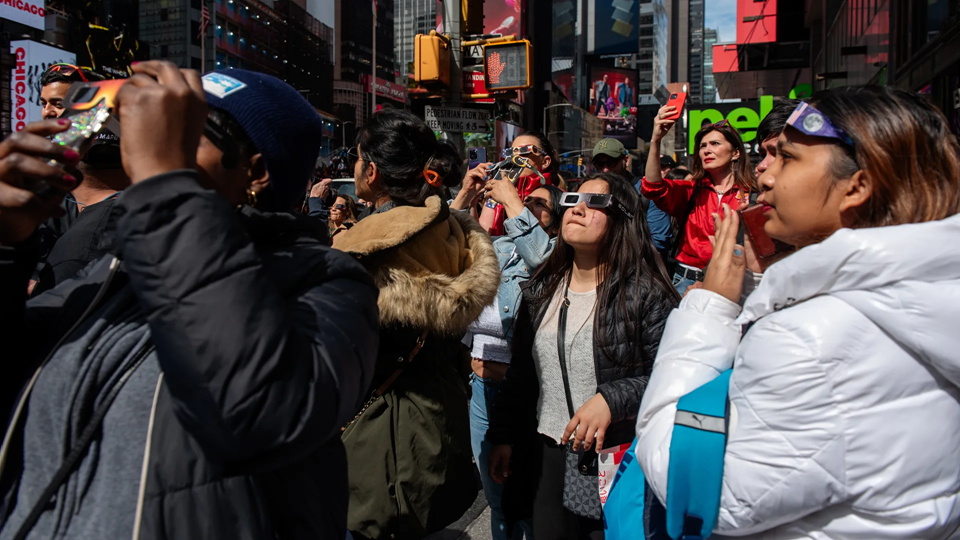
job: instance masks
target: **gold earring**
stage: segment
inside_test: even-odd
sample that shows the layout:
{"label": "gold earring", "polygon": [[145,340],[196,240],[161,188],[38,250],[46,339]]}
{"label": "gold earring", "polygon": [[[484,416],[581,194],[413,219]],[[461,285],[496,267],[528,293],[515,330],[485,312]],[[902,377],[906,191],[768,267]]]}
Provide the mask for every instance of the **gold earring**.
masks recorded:
{"label": "gold earring", "polygon": [[248,189],[246,193],[247,193],[248,197],[248,203],[250,207],[255,207],[257,203],[257,194],[252,189]]}

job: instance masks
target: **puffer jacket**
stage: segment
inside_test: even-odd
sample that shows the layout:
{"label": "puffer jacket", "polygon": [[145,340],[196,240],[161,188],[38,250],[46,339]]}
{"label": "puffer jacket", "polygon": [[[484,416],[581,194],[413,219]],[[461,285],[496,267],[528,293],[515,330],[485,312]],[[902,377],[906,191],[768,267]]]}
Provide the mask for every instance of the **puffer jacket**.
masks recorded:
{"label": "puffer jacket", "polygon": [[[0,255],[1,338],[7,345],[0,375],[5,385],[22,387],[34,372],[66,364],[82,365],[99,350],[116,348],[116,333],[146,327],[150,352],[141,368],[160,365],[149,423],[129,445],[131,460],[142,474],[135,516],[131,513],[118,528],[132,531],[133,539],[343,539],[346,533],[347,490],[346,459],[339,431],[365,399],[378,346],[376,291],[371,277],[352,258],[320,244],[326,239],[314,220],[289,214],[268,214],[246,207],[237,212],[215,193],[201,189],[193,171],[176,171],[130,186],[117,201],[112,252],[81,275],[24,304],[30,265],[22,250],[6,247]],[[29,407],[13,417],[2,464],[0,528],[20,526],[9,517],[36,502],[17,495],[23,471],[23,434],[32,421]],[[130,298],[141,316],[118,321],[105,315]],[[69,404],[71,395],[23,394],[23,403],[56,399],[47,410]],[[86,456],[80,468],[92,477],[117,465]],[[108,420],[134,411],[114,410],[130,386],[126,386],[107,414]],[[61,510],[61,497],[56,497],[37,525]],[[70,344],[91,342],[85,353]],[[51,432],[50,446],[62,442]]]}
{"label": "puffer jacket", "polygon": [[[626,295],[631,310],[626,321],[611,305],[605,319],[615,323],[602,325],[598,309],[594,321],[594,359],[598,393],[603,396],[611,412],[612,422],[605,435],[605,446],[609,448],[632,441],[634,437],[634,418],[645,390],[667,316],[677,305],[676,297],[634,274],[623,278],[616,274],[608,277],[613,295]],[[537,432],[537,406],[540,385],[533,355],[535,336],[547,310],[534,311],[534,301],[543,291],[536,281],[523,285],[524,298],[512,344],[513,356],[493,411],[487,435],[492,444],[509,444],[513,446],[512,460],[514,473],[506,483],[503,505],[510,521],[528,517],[539,471],[535,464],[534,442]],[[600,343],[610,344],[609,358],[601,348]],[[630,363],[614,363],[610,358],[629,359]],[[604,340],[597,338],[603,332]]]}
{"label": "puffer jacket", "polygon": [[637,422],[639,462],[659,500],[665,501],[672,429],[678,399],[731,367],[730,416],[717,535],[770,539],[957,539],[960,529],[960,346],[957,328],[960,310],[960,215],[936,222],[837,232],[820,244],[806,247],[768,268],[757,290],[740,307],[710,291],[693,290],[670,317]]}

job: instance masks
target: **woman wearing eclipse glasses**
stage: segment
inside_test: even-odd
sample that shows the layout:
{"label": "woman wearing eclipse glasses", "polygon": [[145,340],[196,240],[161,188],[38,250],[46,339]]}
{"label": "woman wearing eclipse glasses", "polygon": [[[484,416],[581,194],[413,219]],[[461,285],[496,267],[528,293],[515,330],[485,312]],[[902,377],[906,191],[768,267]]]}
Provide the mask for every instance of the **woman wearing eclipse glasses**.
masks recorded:
{"label": "woman wearing eclipse glasses", "polygon": [[[560,200],[565,211],[557,244],[551,255],[525,287],[513,341],[513,357],[493,413],[488,437],[494,445],[490,459],[490,477],[505,485],[503,505],[508,522],[532,517],[534,533],[539,538],[603,538],[597,472],[589,469],[581,483],[565,485],[564,477],[570,458],[595,469],[597,451],[633,441],[635,416],[655,358],[665,319],[680,300],[651,241],[636,191],[619,175],[607,173],[591,176],[576,193],[565,193]],[[580,499],[584,504],[574,505],[572,499]]]}
{"label": "woman wearing eclipse glasses", "polygon": [[[758,190],[742,139],[736,129],[725,120],[717,123],[704,126],[695,137],[696,156],[691,156],[691,171],[694,177],[693,181],[663,179],[658,160],[647,160],[646,177],[641,181],[641,193],[669,215],[680,220],[681,225],[673,283],[682,295],[691,284],[703,280],[703,271],[712,254],[711,236],[715,234],[712,216],[720,211],[724,203],[734,210],[749,202],[749,194]],[[677,119],[670,119],[676,109],[672,105],[660,109],[655,120],[650,145],[649,155],[655,156],[660,154],[660,141]]]}
{"label": "woman wearing eclipse glasses", "polygon": [[739,306],[745,266],[743,245],[737,245],[738,215],[727,207],[717,222],[716,245],[702,290],[692,290],[669,318],[654,370],[638,416],[636,457],[656,498],[669,501],[670,450],[679,398],[730,370],[726,437],[716,534],[769,540],[807,538],[955,538],[960,524],[960,372],[956,323],[960,318],[960,216],[960,149],[945,117],[922,96],[893,88],[861,87],[827,90],[798,105],[778,139],[776,160],[760,177],[767,234],[798,249],[766,270],[758,288]]}
{"label": "woman wearing eclipse glasses", "polygon": [[[497,167],[492,163],[483,163],[468,172],[464,179],[463,188],[456,199],[450,206],[455,209],[462,209],[470,207],[472,203],[479,200],[480,195],[492,187],[490,182],[505,178],[515,185],[521,200],[525,200],[535,189],[545,185],[564,187],[558,171],[559,159],[555,150],[546,136],[539,132],[528,132],[514,139],[511,147],[504,150],[502,154],[504,167]],[[481,211],[479,220],[484,229],[492,236],[502,236],[504,232],[503,222],[507,217],[504,207],[493,200],[488,200]]]}

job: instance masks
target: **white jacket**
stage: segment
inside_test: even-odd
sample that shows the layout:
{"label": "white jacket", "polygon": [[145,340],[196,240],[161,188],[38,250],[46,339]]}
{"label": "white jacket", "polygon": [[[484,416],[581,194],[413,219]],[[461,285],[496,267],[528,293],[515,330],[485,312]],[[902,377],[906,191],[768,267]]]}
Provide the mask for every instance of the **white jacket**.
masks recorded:
{"label": "white jacket", "polygon": [[[837,232],[823,243],[805,248],[769,268],[757,290],[746,300],[744,309],[714,293],[694,289],[669,317],[638,417],[638,458],[650,484],[661,501],[665,500],[670,442],[678,398],[733,367],[729,393],[732,413],[725,459],[720,515],[715,531],[717,535],[772,539],[960,539],[960,250],[960,215],[939,222]],[[741,341],[740,328],[754,322]]]}

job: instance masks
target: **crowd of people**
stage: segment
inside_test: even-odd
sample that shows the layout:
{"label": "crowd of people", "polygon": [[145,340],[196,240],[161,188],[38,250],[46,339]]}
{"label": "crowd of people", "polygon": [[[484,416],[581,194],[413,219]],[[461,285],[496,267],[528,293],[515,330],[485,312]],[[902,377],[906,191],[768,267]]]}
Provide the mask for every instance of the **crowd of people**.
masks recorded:
{"label": "crowd of people", "polygon": [[[960,148],[943,115],[921,96],[888,87],[839,88],[776,103],[756,131],[762,159],[752,167],[741,133],[726,121],[701,126],[687,167],[660,153],[660,142],[674,125],[672,106],[658,111],[643,179],[632,178],[622,142],[603,138],[593,150],[594,173],[569,190],[548,137],[538,132],[523,133],[502,156],[519,167],[484,162],[465,172],[460,152],[410,112],[389,109],[370,117],[337,165],[353,171],[356,199],[314,174],[322,130],[319,116],[296,90],[272,76],[236,69],[201,74],[160,61],[136,63],[113,108],[123,137],[100,133],[84,154],[50,140],[72,126],[61,105],[70,83],[86,79],[82,69],[59,63],[43,76],[44,119],[0,142],[0,328],[6,345],[0,382],[0,413],[6,429],[0,454],[0,540],[52,538],[419,539],[445,528],[465,514],[481,488],[490,507],[492,539],[603,539],[610,506],[603,508],[601,463],[616,452],[633,451],[650,490],[625,495],[669,504],[672,438],[680,399],[729,370],[729,401],[716,534],[757,538],[954,538],[960,528],[960,413],[960,375],[951,328],[959,309]],[[756,231],[744,235],[738,211],[759,205],[776,253],[763,252]]]}

